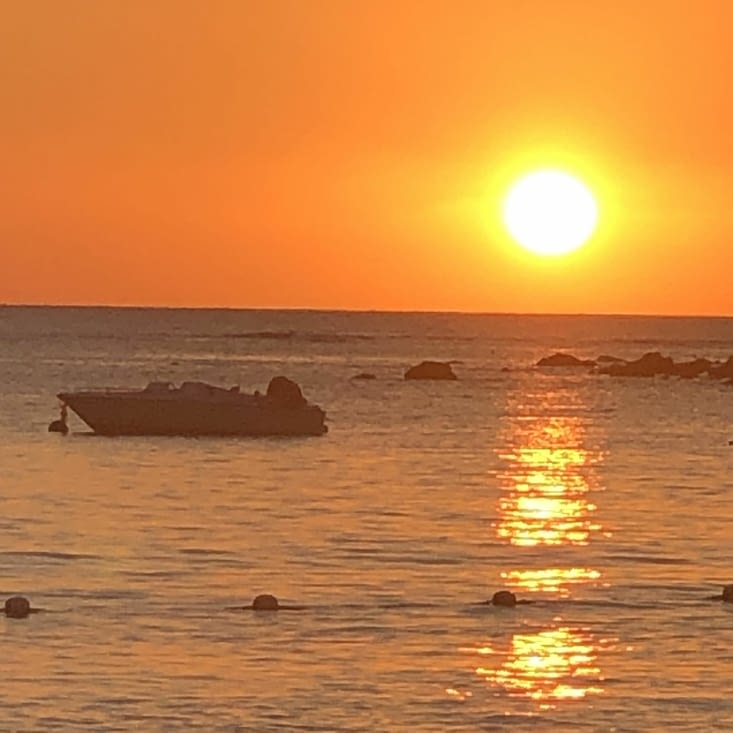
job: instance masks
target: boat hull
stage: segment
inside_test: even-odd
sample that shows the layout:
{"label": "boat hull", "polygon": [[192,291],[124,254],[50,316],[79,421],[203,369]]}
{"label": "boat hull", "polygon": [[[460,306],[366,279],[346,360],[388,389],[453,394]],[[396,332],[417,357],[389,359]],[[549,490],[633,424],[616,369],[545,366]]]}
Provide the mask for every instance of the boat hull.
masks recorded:
{"label": "boat hull", "polygon": [[323,435],[327,430],[324,413],[319,407],[309,404],[298,406],[278,405],[265,398],[246,399],[236,402],[173,399],[165,395],[155,396],[139,393],[76,392],[58,394],[59,399],[78,415],[95,433],[108,436],[175,436],[276,436]]}

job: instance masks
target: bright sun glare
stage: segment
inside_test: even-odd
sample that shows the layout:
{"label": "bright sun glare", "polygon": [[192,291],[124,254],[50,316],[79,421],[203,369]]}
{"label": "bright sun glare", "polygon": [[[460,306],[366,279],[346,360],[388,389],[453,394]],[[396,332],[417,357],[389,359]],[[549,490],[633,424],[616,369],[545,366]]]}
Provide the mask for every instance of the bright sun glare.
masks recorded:
{"label": "bright sun glare", "polygon": [[578,178],[558,170],[539,170],[526,175],[516,182],[509,191],[503,204],[503,215],[505,226],[514,240],[526,249],[537,254],[553,256],[566,254],[583,245],[592,234],[596,226],[598,215],[597,203],[589,190]]}

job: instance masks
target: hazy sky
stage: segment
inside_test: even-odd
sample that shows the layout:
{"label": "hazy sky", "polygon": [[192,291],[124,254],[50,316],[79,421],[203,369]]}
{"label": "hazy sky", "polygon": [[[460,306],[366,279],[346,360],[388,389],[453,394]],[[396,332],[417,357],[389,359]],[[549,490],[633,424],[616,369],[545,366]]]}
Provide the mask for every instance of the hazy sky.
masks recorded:
{"label": "hazy sky", "polygon": [[[732,2],[657,0],[509,0],[498,2],[407,0],[0,0],[0,303],[83,303],[548,312],[733,314],[733,101]],[[508,185],[522,172],[545,166],[563,167],[583,178],[597,196],[601,218],[597,234],[583,249],[568,257],[548,259],[526,253],[510,241],[499,220],[499,204]]]}

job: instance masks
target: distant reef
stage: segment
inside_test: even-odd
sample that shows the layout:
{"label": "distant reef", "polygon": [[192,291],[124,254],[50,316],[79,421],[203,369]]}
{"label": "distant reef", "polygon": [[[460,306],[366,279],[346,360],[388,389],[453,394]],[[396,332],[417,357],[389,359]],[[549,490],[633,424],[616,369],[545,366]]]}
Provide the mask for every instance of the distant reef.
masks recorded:
{"label": "distant reef", "polygon": [[664,356],[659,352],[649,352],[635,360],[626,360],[615,356],[603,355],[594,360],[581,359],[569,353],[558,352],[542,358],[536,363],[537,367],[567,368],[590,367],[595,373],[618,377],[636,377],[675,376],[686,379],[691,379],[707,374],[710,378],[717,379],[733,380],[733,355],[723,362],[699,358],[690,361],[676,362],[670,357]]}
{"label": "distant reef", "polygon": [[571,354],[558,352],[542,358],[537,362],[537,366],[542,367],[596,367],[596,361],[580,359]]}
{"label": "distant reef", "polygon": [[428,360],[411,367],[405,372],[404,377],[407,380],[456,380],[457,378],[449,362],[430,361]]}
{"label": "distant reef", "polygon": [[372,380],[376,379],[376,375],[372,373],[368,372],[361,372],[351,377],[352,380]]}

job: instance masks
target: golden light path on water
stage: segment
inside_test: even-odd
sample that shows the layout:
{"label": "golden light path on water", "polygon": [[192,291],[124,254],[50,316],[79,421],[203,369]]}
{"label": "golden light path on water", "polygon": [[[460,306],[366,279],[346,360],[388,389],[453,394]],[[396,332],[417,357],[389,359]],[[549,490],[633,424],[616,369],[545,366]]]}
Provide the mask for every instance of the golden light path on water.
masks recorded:
{"label": "golden light path on water", "polygon": [[[517,419],[511,427],[511,436],[516,447],[499,455],[507,467],[498,476],[502,491],[497,510],[496,534],[499,539],[514,546],[530,548],[540,546],[587,546],[592,535],[602,529],[592,517],[597,507],[587,498],[591,488],[589,481],[595,466],[603,458],[599,451],[593,453],[584,446],[585,430],[581,417],[556,416],[547,418]],[[571,585],[600,579],[600,571],[583,566],[519,568],[501,572],[510,587],[555,594],[562,597],[569,595]]]}
{"label": "golden light path on water", "polygon": [[[597,663],[597,649],[602,645],[587,630],[561,626],[555,628],[532,632],[515,633],[511,636],[509,650],[490,645],[485,645],[472,650],[487,659],[487,663],[478,665],[475,673],[491,684],[502,688],[511,695],[526,697],[536,701],[541,709],[550,709],[560,700],[581,698],[602,692],[601,671]],[[500,665],[491,664],[496,658],[501,660]]]}
{"label": "golden light path on water", "polygon": [[[585,448],[584,418],[575,415],[563,416],[555,414],[551,417],[518,417],[511,422],[507,443],[516,446],[500,455],[506,469],[498,474],[501,492],[494,529],[500,541],[519,548],[537,549],[545,546],[554,561],[562,556],[562,548],[586,547],[602,528],[593,516],[597,507],[589,500],[595,465],[602,460],[602,453]],[[598,639],[589,629],[572,625],[555,616],[547,628],[523,629],[502,643],[486,642],[467,650],[481,657],[474,672],[488,684],[514,698],[531,699],[541,710],[555,707],[562,700],[585,698],[603,692],[601,671],[597,659],[599,650],[612,644],[613,640]],[[573,586],[599,580],[601,573],[585,565],[552,563],[545,566],[510,568],[501,573],[508,587],[524,597],[539,593],[557,598],[568,598]],[[537,563],[538,553],[532,552],[533,564]],[[566,404],[569,396],[565,394],[559,398]]]}
{"label": "golden light path on water", "polygon": [[588,500],[589,485],[584,471],[591,463],[591,456],[582,446],[582,427],[578,420],[565,417],[549,419],[545,424],[532,426],[527,436],[529,443],[519,446],[509,453],[502,454],[500,458],[509,463],[509,470],[500,476],[505,494],[499,501],[499,521],[497,531],[498,537],[518,546],[553,545],[587,545],[591,533],[601,528],[590,517],[597,507]]}

